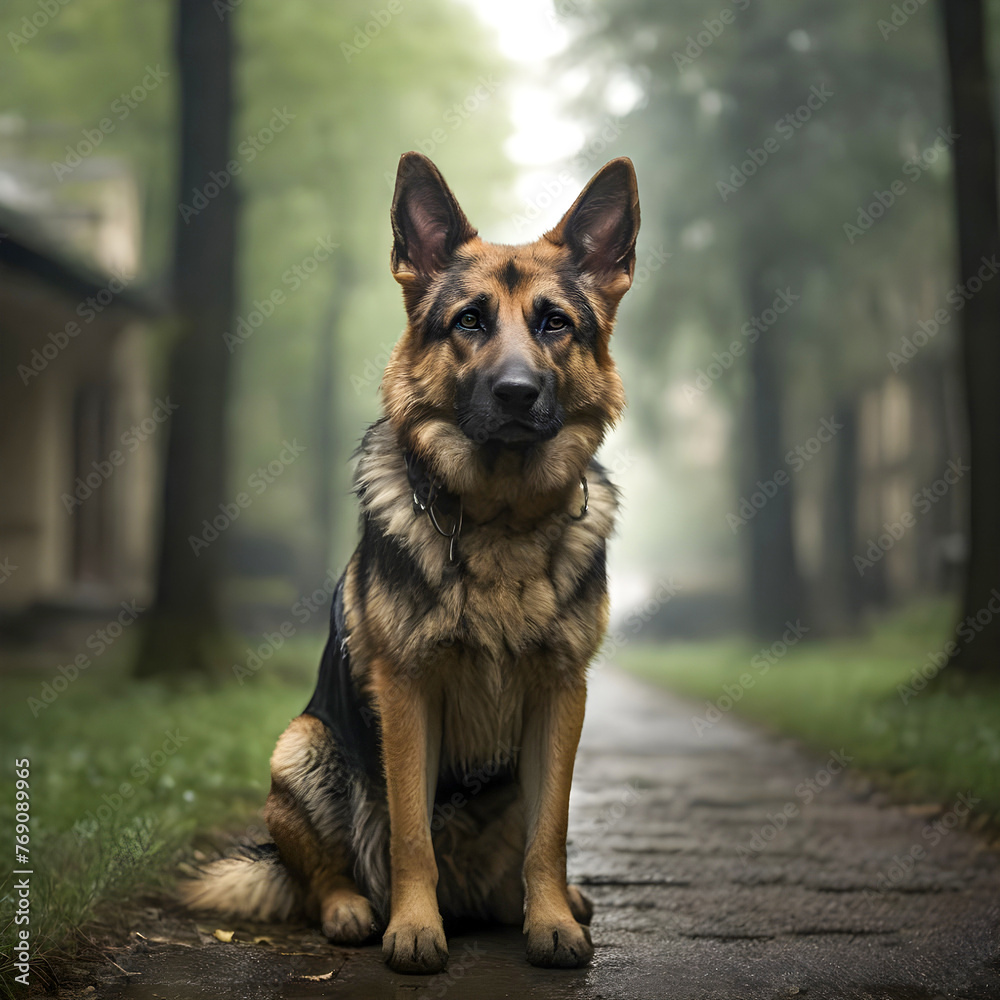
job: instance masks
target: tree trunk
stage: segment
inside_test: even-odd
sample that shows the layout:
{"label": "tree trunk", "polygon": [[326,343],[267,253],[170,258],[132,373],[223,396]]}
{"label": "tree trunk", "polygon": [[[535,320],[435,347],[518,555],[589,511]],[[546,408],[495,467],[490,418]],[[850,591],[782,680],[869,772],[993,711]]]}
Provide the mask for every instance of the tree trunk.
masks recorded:
{"label": "tree trunk", "polygon": [[[769,641],[779,637],[802,612],[802,587],[796,563],[792,521],[794,484],[791,471],[784,460],[782,407],[784,400],[777,329],[769,329],[747,350],[751,377],[749,409],[750,461],[743,496],[749,498],[760,492],[765,499],[748,524],[748,578],[750,625],[755,636]],[[773,286],[764,284],[766,269],[751,254],[745,257],[747,295],[746,300],[752,315],[758,316],[773,303]],[[779,482],[776,472],[786,477]]]}
{"label": "tree trunk", "polygon": [[[780,637],[802,612],[802,587],[796,563],[792,523],[794,483],[789,478],[768,497],[742,530],[747,534],[745,581],[750,630],[760,639],[770,642]],[[776,471],[792,476],[785,462],[783,409],[786,397],[779,345],[784,332],[779,324],[762,333],[746,350],[750,379],[744,456],[741,466],[744,487],[740,496],[749,499],[762,490],[758,483],[774,479]],[[740,54],[730,73],[727,88],[734,99],[735,109],[729,113],[726,135],[727,159],[738,160],[772,128],[769,94],[788,89],[774,48],[775,42],[755,4],[740,15]],[[783,217],[768,195],[749,194],[733,208],[739,208],[738,262],[747,315],[758,316],[771,307],[784,262],[795,255],[786,232],[774,233],[775,220]]]}
{"label": "tree trunk", "polygon": [[313,569],[318,580],[330,571],[332,549],[337,512],[334,485],[336,481],[336,464],[340,458],[337,429],[338,420],[333,377],[336,354],[336,342],[343,319],[344,305],[354,281],[353,272],[345,256],[341,255],[338,260],[334,285],[321,328],[317,345],[315,394],[317,419],[319,423],[319,445],[316,469],[315,517],[320,544],[317,548],[317,564]]}
{"label": "tree trunk", "polygon": [[169,395],[178,408],[172,417],[166,461],[156,597],[136,671],[139,676],[213,670],[225,645],[220,591],[226,566],[226,489],[226,407],[230,352],[222,337],[234,318],[237,211],[235,180],[225,169],[231,155],[230,135],[233,109],[231,16],[221,17],[206,0],[177,0],[175,49],[180,81],[180,150],[179,191],[173,262],[173,303],[178,335],[169,367]]}
{"label": "tree trunk", "polygon": [[863,605],[862,580],[854,563],[854,557],[858,547],[858,519],[857,514],[859,483],[858,466],[858,403],[856,397],[841,398],[836,407],[834,419],[841,428],[831,446],[833,453],[832,473],[825,504],[822,579],[816,592],[824,624],[829,633],[842,634],[856,631]]}
{"label": "tree trunk", "polygon": [[[1000,622],[995,595],[1000,587],[1000,396],[996,384],[1000,366],[1000,280],[987,265],[995,267],[1000,247],[998,213],[996,140],[985,46],[987,32],[981,0],[944,0],[943,5],[953,130],[959,134],[954,146],[955,203],[957,224],[960,280],[969,284],[969,296],[960,314],[961,352],[968,420],[968,453],[954,456],[972,468],[959,488],[968,489],[967,560],[961,618],[992,614],[990,622],[973,625],[974,639],[962,644],[953,666],[967,673],[996,674],[1000,666]],[[982,269],[985,280],[979,281],[975,275]]]}

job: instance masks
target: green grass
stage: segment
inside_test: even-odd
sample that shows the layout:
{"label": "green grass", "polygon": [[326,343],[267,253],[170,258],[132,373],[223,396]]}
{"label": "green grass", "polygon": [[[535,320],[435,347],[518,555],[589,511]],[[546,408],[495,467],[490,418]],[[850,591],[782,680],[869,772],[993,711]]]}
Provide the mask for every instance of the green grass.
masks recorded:
{"label": "green grass", "polygon": [[[323,638],[290,639],[258,672],[240,682],[231,675],[213,685],[194,683],[167,685],[133,680],[128,673],[133,646],[124,639],[73,680],[49,706],[33,714],[27,699],[38,698],[43,682],[53,680],[59,660],[24,671],[3,674],[4,700],[0,713],[6,791],[0,803],[0,830],[13,830],[13,760],[26,757],[31,763],[31,914],[32,954],[63,948],[68,934],[87,920],[100,903],[162,879],[197,831],[263,829],[258,813],[269,789],[269,757],[278,735],[309,699]],[[10,955],[16,927],[11,922],[0,929],[0,955]],[[14,913],[10,877],[0,887],[5,913]]]}
{"label": "green grass", "polygon": [[616,660],[623,667],[693,699],[692,717],[711,720],[719,709],[731,710],[781,733],[793,735],[821,753],[843,750],[853,758],[852,767],[874,773],[901,797],[950,803],[959,793],[969,793],[982,800],[977,810],[995,823],[1000,817],[1000,682],[960,683],[944,669],[937,684],[919,690],[906,688],[952,635],[950,608],[939,603],[914,607],[877,625],[868,637],[848,640],[801,640],[771,664],[761,655],[761,646],[735,641],[688,644],[633,645],[620,650]]}

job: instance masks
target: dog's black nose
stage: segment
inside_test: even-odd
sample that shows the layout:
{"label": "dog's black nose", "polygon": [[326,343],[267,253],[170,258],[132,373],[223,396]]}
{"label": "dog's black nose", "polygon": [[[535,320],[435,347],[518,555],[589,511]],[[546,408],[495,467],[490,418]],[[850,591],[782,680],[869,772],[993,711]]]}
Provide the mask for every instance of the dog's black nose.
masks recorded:
{"label": "dog's black nose", "polygon": [[492,394],[508,412],[524,412],[530,409],[538,399],[542,389],[542,378],[525,365],[519,364],[515,366],[509,366],[499,373],[492,384]]}

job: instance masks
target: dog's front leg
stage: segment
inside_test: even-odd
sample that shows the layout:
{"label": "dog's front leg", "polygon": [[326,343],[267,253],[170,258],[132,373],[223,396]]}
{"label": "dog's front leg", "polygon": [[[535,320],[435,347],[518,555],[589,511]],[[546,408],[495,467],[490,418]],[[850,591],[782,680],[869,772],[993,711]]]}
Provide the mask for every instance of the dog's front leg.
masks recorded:
{"label": "dog's front leg", "polygon": [[436,896],[438,874],[431,839],[429,805],[436,784],[440,742],[440,701],[420,679],[398,674],[390,664],[378,664],[373,669],[373,690],[381,719],[382,748],[390,821],[391,897],[390,920],[383,939],[383,956],[393,970],[406,973],[436,973],[447,964],[448,950]]}
{"label": "dog's front leg", "polygon": [[586,687],[582,678],[571,686],[553,689],[538,697],[526,716],[519,770],[527,811],[527,841],[523,873],[525,886],[525,915],[524,932],[527,936],[527,957],[532,964],[543,966],[574,967],[587,964],[594,953],[589,931],[575,920],[568,902],[566,874],[566,846],[569,798],[574,762],[585,711]]}

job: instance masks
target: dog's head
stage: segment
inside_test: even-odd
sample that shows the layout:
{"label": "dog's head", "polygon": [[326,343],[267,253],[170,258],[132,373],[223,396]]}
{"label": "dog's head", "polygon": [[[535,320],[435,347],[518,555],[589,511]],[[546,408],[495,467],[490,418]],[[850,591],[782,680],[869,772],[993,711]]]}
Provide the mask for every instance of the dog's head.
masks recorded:
{"label": "dog's head", "polygon": [[639,224],[637,182],[629,159],[613,159],[592,178],[560,223],[533,243],[517,246],[489,244],[478,237],[439,171],[425,155],[406,153],[400,160],[391,214],[394,242],[390,266],[402,288],[409,324],[395,348],[381,384],[386,411],[401,441],[418,453],[455,493],[486,489],[516,471],[520,491],[551,492],[577,481],[625,402],[620,379],[608,350],[618,302],[631,285]]}

